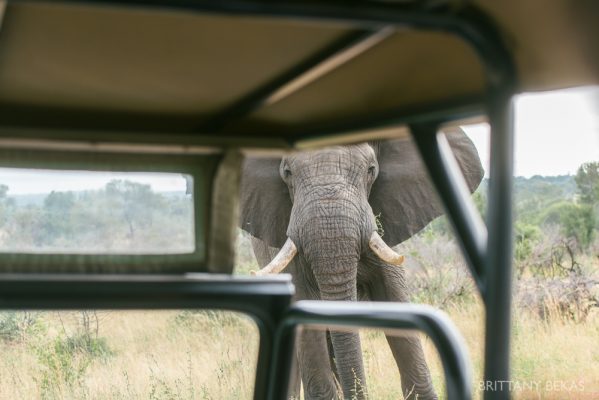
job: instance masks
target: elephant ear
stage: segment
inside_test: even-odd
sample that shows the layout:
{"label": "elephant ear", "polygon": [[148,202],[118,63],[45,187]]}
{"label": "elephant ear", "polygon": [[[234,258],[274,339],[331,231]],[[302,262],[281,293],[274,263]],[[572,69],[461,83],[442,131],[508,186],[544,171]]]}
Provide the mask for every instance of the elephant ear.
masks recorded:
{"label": "elephant ear", "polygon": [[[384,241],[390,246],[394,246],[406,240],[421,230],[431,221],[442,214],[444,210],[414,143],[409,139],[397,139],[374,144],[374,148],[378,155],[379,169],[379,175],[372,188],[369,200],[374,213],[382,223]],[[478,187],[484,175],[484,171],[475,146],[460,128],[447,132],[446,136],[464,176],[471,194]]]}
{"label": "elephant ear", "polygon": [[244,162],[242,171],[240,203],[240,227],[253,236],[263,241],[268,246],[278,248],[282,247],[286,240],[286,232],[289,221],[292,205],[288,189],[279,174],[279,168],[282,158],[259,158],[247,157]]}

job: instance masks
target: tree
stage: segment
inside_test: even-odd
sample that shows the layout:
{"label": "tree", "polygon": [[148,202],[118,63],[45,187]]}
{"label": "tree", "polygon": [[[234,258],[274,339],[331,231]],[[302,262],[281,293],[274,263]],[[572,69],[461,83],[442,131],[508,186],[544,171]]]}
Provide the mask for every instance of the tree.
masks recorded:
{"label": "tree", "polygon": [[7,196],[9,189],[8,185],[0,184],[0,227],[2,227],[7,221],[14,207],[14,200]]}
{"label": "tree", "polygon": [[127,224],[128,230],[128,237],[133,239],[137,227],[146,227],[152,225],[153,210],[162,210],[164,206],[164,198],[160,195],[153,192],[150,185],[137,183],[126,180],[113,180],[106,184],[106,194],[109,202],[112,206],[114,210],[119,210],[120,215]]}
{"label": "tree", "polygon": [[541,217],[541,221],[546,224],[554,224],[559,225],[566,238],[574,238],[581,248],[586,248],[590,243],[594,236],[595,216],[592,207],[587,204],[577,204],[572,202],[564,201],[551,205]]}
{"label": "tree", "polygon": [[72,219],[72,210],[76,200],[73,192],[59,192],[53,191],[44,199],[43,208],[43,218],[42,229],[44,234],[42,241],[47,244],[52,244],[58,239],[72,236],[73,232]]}
{"label": "tree", "polygon": [[581,202],[587,204],[595,206],[599,203],[599,162],[589,162],[581,165],[578,170],[575,179]]}
{"label": "tree", "polygon": [[516,221],[514,227],[515,236],[514,239],[515,244],[514,253],[516,260],[521,261],[527,259],[531,255],[534,244],[538,241],[542,234],[540,230],[537,226],[525,223],[520,221]]}

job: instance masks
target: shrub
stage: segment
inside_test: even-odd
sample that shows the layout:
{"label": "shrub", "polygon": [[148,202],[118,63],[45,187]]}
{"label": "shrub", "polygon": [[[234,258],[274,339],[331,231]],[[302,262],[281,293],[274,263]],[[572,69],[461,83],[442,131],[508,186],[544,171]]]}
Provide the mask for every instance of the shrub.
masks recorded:
{"label": "shrub", "polygon": [[460,250],[454,241],[446,234],[435,234],[435,241],[430,238],[431,232],[424,231],[423,233],[400,245],[397,250],[400,254],[406,254],[406,280],[414,302],[430,304],[442,308],[470,301],[474,298],[474,283],[469,273]]}
{"label": "shrub", "polygon": [[6,311],[0,313],[0,338],[5,341],[12,342],[23,342],[27,341],[28,337],[33,334],[36,335],[44,331],[44,327],[39,317],[39,313],[26,311]]}
{"label": "shrub", "polygon": [[599,297],[596,292],[597,281],[580,274],[573,274],[567,278],[543,279],[531,279],[519,282],[518,287],[518,305],[531,311],[545,321],[554,321],[582,323],[586,322],[593,309],[599,308]]}

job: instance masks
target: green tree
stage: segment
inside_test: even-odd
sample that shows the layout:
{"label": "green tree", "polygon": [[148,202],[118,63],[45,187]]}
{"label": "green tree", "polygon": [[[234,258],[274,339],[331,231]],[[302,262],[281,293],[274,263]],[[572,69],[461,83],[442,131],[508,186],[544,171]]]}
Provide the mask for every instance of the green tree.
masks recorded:
{"label": "green tree", "polygon": [[120,216],[126,222],[128,230],[128,235],[131,239],[135,236],[136,228],[152,226],[153,220],[153,211],[163,209],[165,202],[163,196],[153,192],[150,185],[124,180],[112,180],[107,184],[105,189],[108,201],[114,210],[118,210]]}
{"label": "green tree", "polygon": [[542,222],[546,224],[556,224],[560,226],[563,233],[567,238],[574,238],[581,248],[586,248],[590,243],[594,236],[595,224],[595,216],[592,207],[587,204],[577,204],[572,202],[564,201],[555,204],[548,208],[541,216]]}
{"label": "green tree", "polygon": [[71,237],[73,233],[72,218],[72,211],[76,201],[74,192],[59,192],[53,191],[44,199],[43,208],[43,220],[42,224],[43,236],[41,241],[47,244],[51,244],[61,238],[67,238]]}
{"label": "green tree", "polygon": [[514,255],[516,260],[521,261],[526,259],[530,256],[535,245],[541,236],[541,231],[537,226],[525,223],[517,220],[514,227],[515,235],[515,241]]}
{"label": "green tree", "polygon": [[14,208],[14,200],[8,197],[9,186],[2,184],[0,184],[0,227],[4,226],[8,219]]}
{"label": "green tree", "polygon": [[599,162],[589,162],[581,165],[578,170],[575,179],[581,202],[596,206],[599,202]]}

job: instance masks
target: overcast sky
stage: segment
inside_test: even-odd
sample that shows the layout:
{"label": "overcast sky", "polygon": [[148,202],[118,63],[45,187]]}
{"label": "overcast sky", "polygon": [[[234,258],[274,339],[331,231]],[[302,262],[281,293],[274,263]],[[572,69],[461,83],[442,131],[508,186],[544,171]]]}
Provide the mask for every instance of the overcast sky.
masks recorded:
{"label": "overcast sky", "polygon": [[[515,101],[515,175],[529,177],[536,175],[573,175],[582,163],[590,161],[599,161],[599,87],[592,87],[518,96]],[[489,144],[489,128],[487,124],[463,127],[475,144],[488,172]]]}
{"label": "overcast sky", "polygon": [[113,179],[128,180],[145,184],[150,184],[155,191],[186,191],[186,181],[183,175],[175,173],[137,173],[133,172],[125,173],[112,173],[104,172],[82,171],[65,172],[61,171],[32,170],[0,169],[0,183],[9,186],[9,195],[48,193],[52,191],[76,191],[100,189]]}
{"label": "overcast sky", "polygon": [[[515,129],[516,134],[515,151],[515,175],[519,176],[575,174],[577,169],[582,163],[590,161],[599,161],[599,87],[595,87],[538,94],[521,95],[515,99]],[[80,172],[60,173],[60,177],[56,172],[6,169],[0,168],[0,183],[10,186],[9,194],[46,193],[51,191],[88,190],[101,188],[111,179],[126,179],[149,184],[157,191],[184,191],[186,183],[184,177],[179,174],[164,174]],[[473,140],[488,171],[489,146],[488,141],[488,125],[481,124],[464,128]]]}

